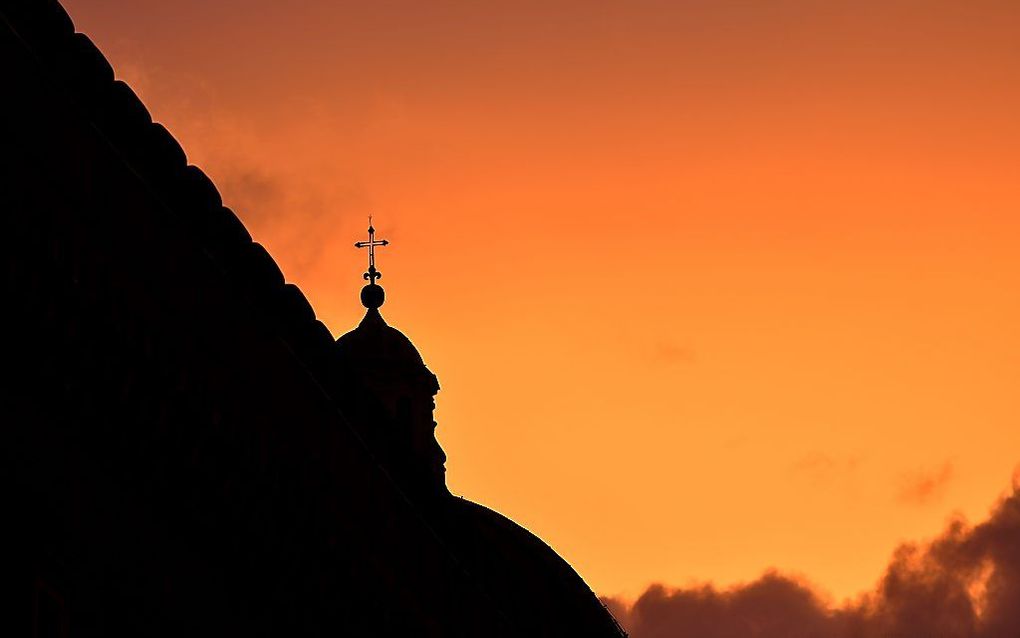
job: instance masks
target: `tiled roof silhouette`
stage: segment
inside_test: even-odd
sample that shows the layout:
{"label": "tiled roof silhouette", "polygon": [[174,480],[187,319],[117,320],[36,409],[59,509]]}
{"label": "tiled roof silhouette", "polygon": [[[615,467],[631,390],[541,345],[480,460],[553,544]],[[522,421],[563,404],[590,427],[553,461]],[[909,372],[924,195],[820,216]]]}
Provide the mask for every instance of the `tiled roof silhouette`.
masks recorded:
{"label": "tiled roof silhouette", "polygon": [[112,67],[88,36],[75,32],[71,18],[58,3],[48,0],[14,0],[6,2],[2,9],[15,29],[44,66],[68,89],[68,96],[102,133],[127,164],[158,196],[169,213],[180,221],[259,311],[274,319],[281,335],[312,372],[322,371],[333,341],[332,335],[323,323],[316,319],[313,308],[297,286],[286,282],[280,268],[261,244],[255,242],[232,210],[224,205],[215,184],[197,167],[188,164],[184,150],[162,124],[153,121],[147,109],[128,85],[115,77]]}

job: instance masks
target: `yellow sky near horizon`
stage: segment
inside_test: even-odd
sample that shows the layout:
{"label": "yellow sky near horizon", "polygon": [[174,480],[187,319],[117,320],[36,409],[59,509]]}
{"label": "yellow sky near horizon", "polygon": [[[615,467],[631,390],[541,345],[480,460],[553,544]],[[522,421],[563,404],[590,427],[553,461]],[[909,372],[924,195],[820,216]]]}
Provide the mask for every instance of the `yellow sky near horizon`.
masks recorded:
{"label": "yellow sky near horizon", "polygon": [[771,568],[800,575],[840,599],[872,587],[898,542],[935,536],[954,512],[979,521],[1005,489],[1019,460],[1020,276],[1020,122],[1020,4],[1002,1],[776,2],[336,2],[64,0],[67,11],[178,140],[337,336],[357,324],[365,255],[354,249],[370,212],[390,245],[378,253],[388,298],[382,314],[414,341],[441,382],[437,414],[451,490],[508,514],[552,544],[600,594],[636,596],[650,583],[740,582]]}

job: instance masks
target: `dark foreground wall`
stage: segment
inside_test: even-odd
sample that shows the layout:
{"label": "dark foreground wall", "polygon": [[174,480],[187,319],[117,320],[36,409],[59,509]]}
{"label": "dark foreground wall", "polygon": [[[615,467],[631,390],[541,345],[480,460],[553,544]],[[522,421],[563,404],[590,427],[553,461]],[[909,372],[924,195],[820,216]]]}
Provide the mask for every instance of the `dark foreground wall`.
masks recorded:
{"label": "dark foreground wall", "polygon": [[54,2],[0,1],[0,340],[0,492],[6,536],[0,551],[0,634],[7,636],[288,635],[511,636],[499,603],[484,593],[379,467],[315,380],[320,357],[333,343],[296,287],[286,285],[271,258],[256,244],[165,130],[151,123],[145,110]]}

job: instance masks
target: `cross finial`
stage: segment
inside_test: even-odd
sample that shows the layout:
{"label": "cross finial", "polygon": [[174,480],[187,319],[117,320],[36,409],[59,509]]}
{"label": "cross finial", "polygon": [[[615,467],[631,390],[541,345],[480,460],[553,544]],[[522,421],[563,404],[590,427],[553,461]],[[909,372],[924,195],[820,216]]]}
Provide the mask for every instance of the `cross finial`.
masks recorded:
{"label": "cross finial", "polygon": [[372,224],[372,217],[370,214],[368,231],[369,237],[368,241],[360,241],[355,243],[355,247],[360,248],[368,247],[369,264],[368,271],[364,273],[363,278],[370,281],[370,285],[375,285],[375,281],[381,277],[381,273],[375,268],[375,257],[374,250],[376,246],[385,246],[389,244],[388,240],[377,240],[374,238],[375,230]]}

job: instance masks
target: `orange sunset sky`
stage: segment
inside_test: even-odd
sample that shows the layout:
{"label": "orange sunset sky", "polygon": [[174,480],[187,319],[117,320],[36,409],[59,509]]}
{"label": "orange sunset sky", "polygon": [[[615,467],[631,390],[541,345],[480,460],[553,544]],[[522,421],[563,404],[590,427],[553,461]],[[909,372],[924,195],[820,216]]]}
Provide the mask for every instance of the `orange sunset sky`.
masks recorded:
{"label": "orange sunset sky", "polygon": [[306,295],[336,337],[358,324],[365,255],[351,245],[364,236],[368,213],[391,245],[378,252],[388,298],[382,314],[412,339],[442,383],[437,414],[451,490],[508,514],[552,544],[600,594],[634,598],[652,582],[729,584],[753,579],[769,568],[802,576],[838,600],[872,588],[899,542],[936,536],[954,512],[979,521],[1006,490],[1020,455],[1020,295],[1020,117],[1020,3],[1009,1],[598,1],[427,2],[63,0],[71,16],[220,189],[224,199]]}

